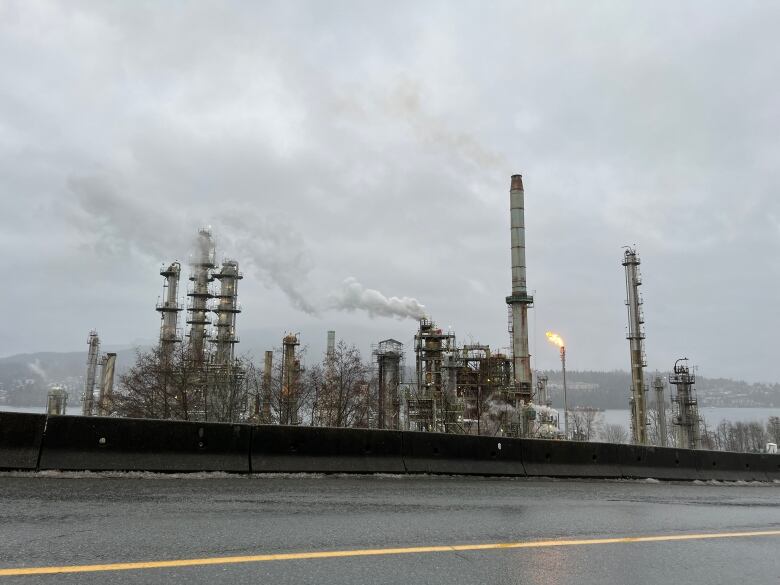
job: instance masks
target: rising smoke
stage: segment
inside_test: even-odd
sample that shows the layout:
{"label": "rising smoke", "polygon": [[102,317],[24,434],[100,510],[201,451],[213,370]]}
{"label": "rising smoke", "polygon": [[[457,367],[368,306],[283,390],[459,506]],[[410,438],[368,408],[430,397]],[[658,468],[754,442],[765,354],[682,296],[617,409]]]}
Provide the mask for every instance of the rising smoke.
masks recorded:
{"label": "rising smoke", "polygon": [[465,161],[484,171],[487,168],[500,169],[500,173],[506,175],[511,174],[511,168],[504,156],[488,147],[479,140],[476,135],[453,127],[445,121],[438,118],[424,108],[425,96],[420,83],[410,79],[401,79],[392,93],[387,97],[386,105],[390,113],[395,117],[405,121],[421,142],[429,144],[441,150],[447,154],[448,159]]}
{"label": "rising smoke", "polygon": [[[168,262],[174,259],[184,259],[197,248],[194,225],[201,225],[161,201],[156,213],[150,213],[146,207],[135,203],[131,195],[122,191],[117,178],[97,175],[70,177],[68,187],[78,205],[64,210],[63,215],[91,240],[88,245],[97,253],[125,259],[128,254],[135,253],[158,262]],[[317,314],[317,309],[304,295],[308,276],[313,264],[300,236],[282,219],[261,217],[249,210],[239,212],[224,212],[214,219],[215,234],[220,253],[227,253],[239,260],[246,261],[264,282],[277,286],[288,298],[293,306],[309,314]]]}
{"label": "rising smoke", "polygon": [[220,228],[219,239],[226,242],[225,248],[230,249],[238,260],[247,262],[258,274],[264,282],[275,284],[286,296],[294,307],[310,315],[317,315],[319,312],[315,304],[303,292],[312,288],[308,283],[308,277],[314,265],[313,261],[302,236],[282,218],[259,217],[248,211],[223,213],[216,221]]}
{"label": "rising smoke", "polygon": [[351,276],[343,281],[342,290],[337,294],[333,295],[329,308],[346,311],[351,311],[361,310],[367,312],[370,317],[378,316],[417,319],[425,317],[425,307],[412,297],[387,297],[378,290],[368,289]]}
{"label": "rising smoke", "polygon": [[[212,219],[219,258],[225,253],[245,264],[264,282],[279,288],[294,307],[310,315],[318,315],[321,310],[364,311],[371,317],[387,317],[419,319],[425,315],[425,307],[414,298],[386,296],[378,290],[366,288],[354,278],[347,278],[338,292],[332,294],[323,301],[310,298],[317,293],[309,283],[309,276],[314,266],[314,262],[302,236],[284,218],[262,216],[250,210],[228,210],[223,211]],[[177,216],[173,209],[167,209],[157,214],[151,214],[128,195],[110,178],[99,176],[71,177],[68,186],[79,205],[67,217],[93,240],[90,244],[101,253],[119,257],[133,252],[162,263],[181,257],[186,265],[186,254],[202,252],[197,250],[199,240],[195,237],[192,218]]]}
{"label": "rising smoke", "polygon": [[37,359],[33,362],[28,362],[27,366],[32,372],[41,378],[44,382],[47,381],[48,377],[45,371],[42,367],[39,360]]}

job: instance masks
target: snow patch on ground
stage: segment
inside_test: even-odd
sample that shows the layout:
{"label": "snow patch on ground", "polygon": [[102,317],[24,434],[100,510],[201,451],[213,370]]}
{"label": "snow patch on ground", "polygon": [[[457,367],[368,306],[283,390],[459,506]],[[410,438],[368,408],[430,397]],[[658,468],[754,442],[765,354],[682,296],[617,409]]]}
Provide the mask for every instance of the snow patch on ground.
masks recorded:
{"label": "snow patch on ground", "polygon": [[38,472],[30,471],[12,471],[0,472],[0,477],[80,479],[196,480],[231,479],[257,480],[270,479],[318,479],[329,478],[358,480],[365,479],[370,480],[377,479],[391,481],[426,479],[424,480],[448,481],[456,479],[464,479],[485,481],[560,482],[611,483],[668,484],[729,487],[762,486],[773,487],[780,484],[780,479],[769,482],[739,480],[735,481],[704,480],[684,481],[673,480],[665,482],[655,478],[630,479],[626,478],[599,479],[592,478],[538,477],[512,476],[482,476],[439,474],[413,474],[393,473],[357,474],[337,473],[333,474],[319,473],[232,473],[216,471],[212,472],[178,472],[168,473],[137,471],[66,471],[47,470]]}

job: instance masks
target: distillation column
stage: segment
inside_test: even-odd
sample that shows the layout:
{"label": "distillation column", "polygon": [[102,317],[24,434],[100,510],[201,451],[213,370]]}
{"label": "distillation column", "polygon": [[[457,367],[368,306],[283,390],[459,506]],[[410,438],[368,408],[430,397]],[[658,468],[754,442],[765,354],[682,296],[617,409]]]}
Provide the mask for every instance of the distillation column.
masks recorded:
{"label": "distillation column", "polygon": [[82,414],[85,416],[92,416],[94,407],[94,393],[96,382],[100,343],[98,335],[96,331],[92,330],[89,335],[88,342],[88,348],[87,368],[85,380],[85,388],[83,398],[83,409]]}
{"label": "distillation column", "polygon": [[694,388],[695,380],[695,374],[691,374],[687,365],[682,363],[687,359],[683,358],[676,361],[673,372],[669,377],[669,382],[677,388],[676,395],[671,399],[675,412],[673,422],[677,429],[677,446],[681,448],[700,449],[700,424],[697,401]]}
{"label": "distillation column", "polygon": [[296,348],[300,343],[296,334],[289,334],[283,338],[282,375],[280,424],[298,425],[298,380],[300,369],[300,362],[296,358]]}
{"label": "distillation column", "polygon": [[399,398],[400,376],[400,366],[403,353],[403,344],[395,340],[389,339],[380,342],[375,352],[378,368],[378,394],[377,417],[377,428],[384,429],[388,428],[398,430],[400,421],[400,403]]}
{"label": "distillation column", "polygon": [[238,262],[234,260],[225,260],[219,273],[213,273],[213,278],[220,280],[220,290],[216,297],[218,301],[213,311],[216,315],[216,338],[210,340],[216,347],[214,358],[214,363],[221,366],[231,365],[234,361],[235,345],[239,340],[236,335],[236,315],[241,312],[237,298],[237,291],[238,281],[243,278],[238,268]]}
{"label": "distillation column", "polygon": [[505,298],[511,312],[512,358],[516,406],[520,406],[520,402],[528,404],[531,400],[532,379],[528,337],[528,308],[533,302],[533,297],[527,293],[524,209],[524,189],[521,175],[513,175],[511,179],[510,196],[511,231],[512,287],[512,294]]}
{"label": "distillation column", "polygon": [[190,355],[195,364],[202,365],[205,360],[205,341],[209,333],[207,328],[210,323],[207,316],[208,310],[208,301],[212,296],[208,286],[213,279],[211,271],[215,268],[215,248],[210,229],[202,228],[198,233],[196,249],[191,260],[191,273],[190,280],[192,284],[187,295],[190,299],[189,304],[189,316],[187,322],[190,326],[189,334],[190,342]]}
{"label": "distillation column", "polygon": [[537,375],[537,382],[536,403],[544,406],[551,407],[551,401],[549,400],[548,393],[547,385],[548,381],[548,376],[539,372]]}
{"label": "distillation column", "polygon": [[665,447],[667,446],[667,426],[664,393],[664,381],[662,377],[657,374],[654,379],[654,385],[656,405],[657,428],[658,436],[658,446]]}
{"label": "distillation column", "polygon": [[180,262],[173,262],[167,267],[163,267],[159,272],[164,278],[163,302],[158,303],[156,310],[161,313],[160,350],[164,359],[169,359],[175,344],[181,341],[178,329],[178,315],[182,308],[178,300],[178,295],[181,267]]}
{"label": "distillation column", "polygon": [[327,333],[327,338],[326,355],[331,358],[335,353],[336,337],[336,332],[333,330],[329,330]]}
{"label": "distillation column", "polygon": [[631,420],[633,440],[634,444],[647,444],[647,417],[643,370],[646,364],[644,349],[644,332],[643,328],[644,318],[641,310],[642,300],[639,294],[638,288],[641,284],[641,276],[639,270],[640,260],[635,249],[627,248],[624,253],[623,263],[625,270],[627,297],[626,304],[628,308],[628,332],[627,337],[630,343],[631,373],[632,380],[631,415]]}

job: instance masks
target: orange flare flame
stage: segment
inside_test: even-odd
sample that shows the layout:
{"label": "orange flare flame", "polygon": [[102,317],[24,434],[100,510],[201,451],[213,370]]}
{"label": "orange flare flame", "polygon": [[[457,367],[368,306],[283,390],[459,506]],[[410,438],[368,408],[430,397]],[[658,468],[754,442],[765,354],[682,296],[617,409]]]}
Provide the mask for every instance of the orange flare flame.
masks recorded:
{"label": "orange flare flame", "polygon": [[548,340],[559,348],[564,347],[565,343],[561,336],[551,331],[547,331],[546,336]]}

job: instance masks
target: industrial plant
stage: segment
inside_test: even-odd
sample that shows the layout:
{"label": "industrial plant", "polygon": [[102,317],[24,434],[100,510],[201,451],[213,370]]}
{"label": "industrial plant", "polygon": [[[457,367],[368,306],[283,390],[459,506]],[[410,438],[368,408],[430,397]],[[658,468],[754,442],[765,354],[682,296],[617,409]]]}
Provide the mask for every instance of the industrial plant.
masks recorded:
{"label": "industrial plant", "polygon": [[[454,331],[441,329],[428,314],[418,319],[412,348],[395,339],[384,339],[372,347],[372,364],[348,383],[352,386],[346,393],[338,384],[344,384],[334,331],[327,331],[327,347],[321,368],[307,375],[302,360],[300,334],[288,332],[280,336],[280,348],[265,350],[262,365],[236,358],[239,283],[243,276],[235,259],[217,262],[215,241],[210,228],[199,228],[189,263],[189,284],[183,291],[180,284],[182,268],[180,261],[167,262],[159,272],[163,280],[162,297],[155,307],[160,316],[159,343],[153,367],[162,398],[148,398],[149,403],[164,401],[163,407],[150,407],[156,416],[197,420],[250,421],[263,424],[360,426],[374,428],[462,434],[581,440],[576,430],[571,430],[566,378],[566,345],[561,335],[548,330],[547,339],[559,349],[563,379],[563,413],[552,407],[546,375],[532,370],[529,342],[528,312],[534,301],[527,284],[524,186],[521,174],[511,176],[509,195],[511,263],[511,293],[507,296],[509,348],[501,350],[475,342],[459,345]],[[625,276],[631,387],[626,389],[631,419],[631,442],[649,445],[647,391],[654,389],[655,444],[667,445],[666,380],[657,373],[651,383],[645,380],[646,353],[639,253],[635,246],[624,248],[622,260]],[[82,414],[107,416],[118,413],[113,389],[116,354],[101,354],[98,333],[89,334],[87,365],[82,403]],[[677,362],[667,380],[677,391],[668,398],[673,410],[674,439],[678,446],[700,448],[700,421],[694,387],[695,379],[684,359]],[[64,414],[68,397],[63,388],[52,388],[47,409],[50,414]],[[343,401],[357,402],[354,415],[344,416]],[[407,369],[407,351],[414,355],[413,369]],[[179,315],[186,310],[185,335]],[[183,411],[172,403],[186,401]]]}

